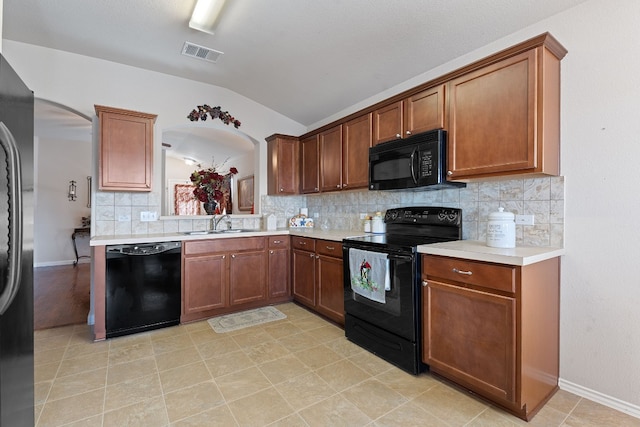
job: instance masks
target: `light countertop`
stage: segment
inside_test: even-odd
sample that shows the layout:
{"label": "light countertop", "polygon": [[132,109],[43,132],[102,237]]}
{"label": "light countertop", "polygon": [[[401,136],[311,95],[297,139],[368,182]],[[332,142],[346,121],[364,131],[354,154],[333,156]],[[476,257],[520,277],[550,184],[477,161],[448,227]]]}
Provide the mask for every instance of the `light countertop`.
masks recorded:
{"label": "light countertop", "polygon": [[213,234],[189,235],[182,232],[160,234],[134,235],[96,236],[91,238],[90,245],[93,246],[114,245],[129,244],[140,244],[173,241],[187,241],[209,239],[217,239],[280,235],[295,235],[318,239],[322,239],[336,241],[341,241],[345,238],[364,235],[365,233],[361,231],[335,230],[324,231],[319,229],[304,229],[286,228],[288,229],[266,230],[244,231],[240,233],[227,233]]}
{"label": "light countertop", "polygon": [[524,266],[560,256],[565,254],[564,248],[556,247],[541,247],[519,246],[510,249],[487,247],[485,241],[460,240],[456,241],[421,245],[417,247],[419,253],[452,257],[481,261],[512,265]]}

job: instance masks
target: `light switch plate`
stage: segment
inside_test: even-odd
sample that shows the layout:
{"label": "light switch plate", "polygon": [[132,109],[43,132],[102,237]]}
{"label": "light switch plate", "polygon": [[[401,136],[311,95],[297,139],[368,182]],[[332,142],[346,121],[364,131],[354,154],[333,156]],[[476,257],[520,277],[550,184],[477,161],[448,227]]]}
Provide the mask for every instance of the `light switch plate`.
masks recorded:
{"label": "light switch plate", "polygon": [[153,211],[141,211],[140,214],[140,221],[145,222],[152,221],[156,221],[157,219],[157,212]]}
{"label": "light switch plate", "polygon": [[530,226],[534,225],[534,215],[515,215],[515,223],[518,225],[530,225]]}

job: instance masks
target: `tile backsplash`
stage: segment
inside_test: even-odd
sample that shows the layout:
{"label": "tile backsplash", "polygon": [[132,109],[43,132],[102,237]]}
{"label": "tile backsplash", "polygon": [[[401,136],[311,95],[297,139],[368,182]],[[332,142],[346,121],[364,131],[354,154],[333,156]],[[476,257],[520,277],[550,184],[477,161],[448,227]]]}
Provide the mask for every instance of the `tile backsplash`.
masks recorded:
{"label": "tile backsplash", "polygon": [[359,190],[331,193],[324,193],[302,196],[262,196],[262,210],[264,214],[274,213],[278,218],[278,227],[285,227],[287,219],[298,212],[301,207],[307,207],[310,216],[318,215],[317,223],[328,219],[330,229],[349,230],[363,229],[358,213],[366,213],[370,214],[392,208],[407,206],[441,206],[461,208],[463,213],[463,238],[471,240],[485,240],[488,215],[501,207],[515,214],[534,214],[534,226],[516,225],[516,241],[518,245],[539,246],[563,246],[564,224],[564,177],[542,177],[533,178],[468,183],[466,188],[429,191],[395,191],[391,192]]}
{"label": "tile backsplash", "polygon": [[[564,224],[564,177],[542,177],[537,178],[517,179],[469,183],[466,188],[429,191],[376,191],[360,190],[292,196],[262,196],[262,215],[276,214],[278,228],[287,228],[287,221],[303,207],[307,208],[310,216],[318,216],[316,224],[327,221],[330,229],[343,230],[362,230],[362,222],[359,218],[360,213],[371,214],[391,208],[407,206],[441,206],[461,208],[463,213],[463,239],[485,240],[488,215],[501,207],[515,214],[534,214],[535,226],[516,225],[516,241],[518,245],[539,246],[563,246]],[[160,211],[160,195],[156,193],[127,193],[97,192],[95,199],[94,235],[105,236],[134,234],[138,235],[157,234],[205,229],[209,226],[209,219],[166,219],[148,222],[140,221],[140,211]],[[232,228],[264,228],[263,217],[247,215],[234,216]]]}

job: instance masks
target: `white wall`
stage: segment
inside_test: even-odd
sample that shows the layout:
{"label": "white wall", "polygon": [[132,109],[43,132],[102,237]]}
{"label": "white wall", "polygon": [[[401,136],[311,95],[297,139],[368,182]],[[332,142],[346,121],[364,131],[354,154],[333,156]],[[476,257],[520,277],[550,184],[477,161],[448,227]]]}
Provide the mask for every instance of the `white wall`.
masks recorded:
{"label": "white wall", "polygon": [[638,187],[640,180],[640,2],[633,0],[591,0],[448,63],[340,112],[312,126],[314,128],[481,58],[547,31],[556,37],[569,51],[562,63],[561,137],[561,172],[565,177],[565,255],[562,260],[560,371],[562,388],[614,407],[640,417],[640,277],[636,270],[640,258],[640,229],[634,221],[640,210]]}
{"label": "white wall", "polygon": [[[34,232],[36,244],[34,248],[34,266],[41,266],[71,264],[75,259],[71,236],[74,228],[81,227],[81,217],[90,215],[91,209],[87,207],[87,178],[91,173],[91,141],[65,141],[37,139],[35,145],[35,215]],[[75,180],[77,184],[77,200],[73,202],[67,199],[70,180]],[[78,240],[79,249],[82,244],[88,247],[88,242]],[[86,247],[83,254],[87,255]]]}

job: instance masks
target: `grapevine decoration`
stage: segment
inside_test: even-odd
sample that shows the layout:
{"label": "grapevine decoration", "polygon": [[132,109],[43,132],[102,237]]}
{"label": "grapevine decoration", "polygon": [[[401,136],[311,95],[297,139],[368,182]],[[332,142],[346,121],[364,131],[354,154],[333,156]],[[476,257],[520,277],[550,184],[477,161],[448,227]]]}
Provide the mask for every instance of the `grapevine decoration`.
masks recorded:
{"label": "grapevine decoration", "polygon": [[186,117],[191,121],[196,121],[200,120],[205,121],[207,120],[207,115],[210,115],[213,120],[217,118],[224,122],[226,125],[233,124],[235,128],[240,128],[241,122],[230,115],[228,111],[222,111],[220,106],[212,107],[206,104],[204,105],[197,106],[197,109],[192,110],[190,114]]}

